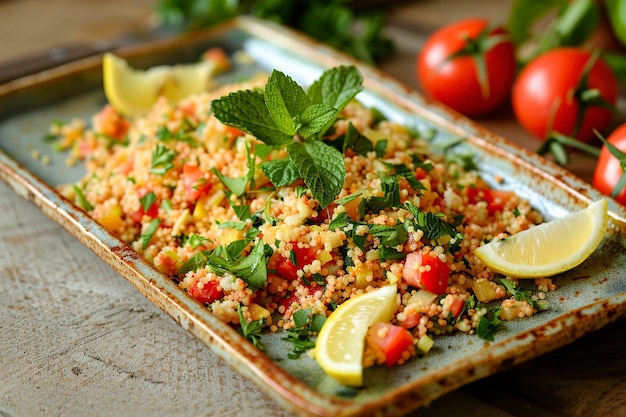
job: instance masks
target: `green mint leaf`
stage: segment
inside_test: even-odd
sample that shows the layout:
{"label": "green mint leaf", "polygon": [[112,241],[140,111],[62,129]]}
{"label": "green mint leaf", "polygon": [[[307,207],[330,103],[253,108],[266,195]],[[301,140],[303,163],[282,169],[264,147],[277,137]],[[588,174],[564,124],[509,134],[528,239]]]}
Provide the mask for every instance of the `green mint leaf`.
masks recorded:
{"label": "green mint leaf", "polygon": [[290,158],[284,158],[265,162],[260,165],[261,169],[275,187],[282,187],[291,184],[295,181],[300,178],[300,175],[297,168]]}
{"label": "green mint leaf", "polygon": [[292,141],[292,135],[284,133],[275,123],[265,103],[264,94],[257,91],[247,90],[240,90],[215,100],[211,104],[211,110],[217,119],[224,124],[235,127],[252,135],[261,141],[269,145],[283,145]]}
{"label": "green mint leaf", "polygon": [[334,108],[339,112],[362,90],[363,78],[355,66],[338,66],[325,71],[319,79],[312,84],[308,91],[308,96],[313,103],[325,104]]}
{"label": "green mint leaf", "polygon": [[325,104],[312,104],[304,109],[301,113],[298,119],[300,123],[297,133],[306,139],[322,131],[327,124],[334,121],[337,114],[337,110]]}
{"label": "green mint leaf", "polygon": [[[307,92],[312,103],[321,104],[325,104],[337,110],[337,116],[345,107],[362,89],[363,80],[359,71],[353,66],[338,66],[330,69],[324,72],[321,77],[312,84]],[[335,119],[331,119],[320,131],[320,136],[324,134],[333,124]]]}
{"label": "green mint leaf", "polygon": [[328,206],[335,198],[341,190],[345,181],[346,172],[343,157],[339,151],[320,141],[314,141],[310,142],[302,143],[295,142],[287,146],[287,150],[291,159],[299,172],[300,176],[311,191],[314,197],[319,203],[322,208]]}
{"label": "green mint leaf", "polygon": [[284,133],[291,136],[295,135],[296,131],[294,124],[294,117],[300,114],[309,104],[309,100],[303,88],[299,85],[291,78],[280,71],[274,70],[271,75],[265,87],[264,96],[265,103],[272,119],[277,127]]}

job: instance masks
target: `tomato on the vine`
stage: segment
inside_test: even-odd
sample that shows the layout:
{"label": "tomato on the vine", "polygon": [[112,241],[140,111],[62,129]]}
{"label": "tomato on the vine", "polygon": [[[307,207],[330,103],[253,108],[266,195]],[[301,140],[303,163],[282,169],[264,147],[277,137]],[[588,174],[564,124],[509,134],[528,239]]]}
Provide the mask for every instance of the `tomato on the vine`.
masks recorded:
{"label": "tomato on the vine", "polygon": [[463,20],[444,27],[428,38],[417,59],[417,73],[421,84],[426,93],[443,103],[468,116],[477,116],[486,114],[498,108],[509,98],[516,72],[515,46],[503,27],[491,27],[489,20],[476,18]]}
{"label": "tomato on the vine", "polygon": [[[624,171],[626,167],[626,155],[620,155],[620,159],[613,155],[606,144],[602,148],[595,169],[593,179],[593,186],[605,195],[612,195],[621,205],[626,205],[626,187],[623,186],[626,179],[626,175]],[[609,135],[607,141],[621,152],[626,154],[626,124],[622,124]],[[620,179],[623,179],[620,185]]]}
{"label": "tomato on the vine", "polygon": [[513,87],[512,103],[516,119],[528,131],[540,139],[547,139],[551,132],[556,132],[588,142],[595,137],[593,130],[604,131],[612,120],[612,106],[616,104],[618,84],[610,67],[600,58],[591,53],[575,47],[565,47],[551,50],[530,61],[520,73]]}

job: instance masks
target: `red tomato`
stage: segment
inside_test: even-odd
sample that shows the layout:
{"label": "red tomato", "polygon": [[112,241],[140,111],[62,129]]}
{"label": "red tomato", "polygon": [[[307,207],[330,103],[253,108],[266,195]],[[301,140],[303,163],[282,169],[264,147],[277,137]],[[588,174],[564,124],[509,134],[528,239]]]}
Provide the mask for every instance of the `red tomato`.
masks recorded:
{"label": "red tomato", "polygon": [[182,177],[185,188],[187,199],[191,201],[195,201],[202,196],[206,194],[211,187],[211,184],[206,179],[203,172],[197,165],[185,164],[183,167]]}
{"label": "red tomato", "polygon": [[[612,111],[599,105],[588,105],[584,111],[581,107],[580,90],[581,79],[591,57],[591,53],[577,48],[568,48],[556,48],[541,55],[532,61],[523,69],[514,85],[512,99],[514,113],[520,124],[528,131],[540,139],[545,139],[552,131],[577,138],[582,141],[589,141],[595,137],[593,129],[605,130],[612,120]],[[589,72],[586,87],[581,87],[588,91],[595,89],[599,92],[603,100],[612,105],[616,104],[618,84],[612,70],[603,60],[598,59]],[[581,126],[576,133],[577,123]]]}
{"label": "red tomato", "polygon": [[450,307],[450,313],[456,318],[458,318],[461,313],[462,313],[465,306],[465,300],[459,298],[455,298],[452,303]]}
{"label": "red tomato", "polygon": [[404,328],[409,329],[410,329],[418,325],[423,315],[420,313],[414,310],[409,313],[408,314],[405,309],[405,316],[406,316],[405,320],[400,323]]}
{"label": "red tomato", "polygon": [[474,204],[480,201],[486,201],[489,214],[492,215],[498,212],[502,212],[508,201],[515,197],[515,193],[511,191],[501,190],[497,190],[485,188],[469,187],[465,188],[470,203]]}
{"label": "red tomato", "polygon": [[[467,19],[446,26],[433,34],[424,45],[417,59],[417,74],[423,89],[431,96],[465,115],[472,116],[482,115],[497,109],[509,98],[516,72],[515,46],[502,27],[490,29],[488,19]],[[493,45],[487,45],[497,36],[503,38]],[[483,62],[484,73],[479,70],[479,61]],[[484,31],[489,31],[487,36],[479,36]]]}
{"label": "red tomato", "polygon": [[[605,195],[611,195],[620,178],[624,172],[619,160],[609,152],[608,148],[604,145],[600,153],[594,173],[593,180],[593,186]],[[621,124],[607,139],[609,142],[621,151],[626,153],[626,124]],[[626,205],[626,187],[619,192],[615,199],[623,205]]]}
{"label": "red tomato", "polygon": [[374,350],[385,355],[385,361],[387,366],[394,366],[402,357],[402,353],[414,342],[411,333],[405,328],[388,323],[379,322],[371,326],[367,334],[367,344]]}
{"label": "red tomato", "polygon": [[[130,218],[136,222],[140,222],[145,214],[151,218],[155,218],[158,216],[158,212],[160,203],[157,199],[149,206],[147,210],[144,210],[143,206],[139,208],[136,212],[130,214]],[[151,190],[146,187],[142,186],[137,188],[137,194],[140,199],[147,195]]]}
{"label": "red tomato", "polygon": [[201,303],[204,304],[210,303],[223,297],[223,291],[217,287],[220,285],[214,281],[210,281],[204,284],[200,290],[197,285],[198,283],[197,281],[188,288],[188,294]]}
{"label": "red tomato", "polygon": [[298,278],[297,271],[301,269],[306,265],[308,265],[313,262],[317,253],[317,247],[299,248],[295,244],[293,250],[294,250],[296,259],[297,265],[293,263],[290,259],[283,256],[278,255],[278,259],[276,263],[276,271],[279,276],[290,281],[296,280]]}
{"label": "red tomato", "polygon": [[429,253],[415,252],[407,254],[403,270],[403,280],[408,284],[416,288],[424,289],[438,295],[444,294],[446,291],[450,274],[450,270],[449,266],[438,258]]}

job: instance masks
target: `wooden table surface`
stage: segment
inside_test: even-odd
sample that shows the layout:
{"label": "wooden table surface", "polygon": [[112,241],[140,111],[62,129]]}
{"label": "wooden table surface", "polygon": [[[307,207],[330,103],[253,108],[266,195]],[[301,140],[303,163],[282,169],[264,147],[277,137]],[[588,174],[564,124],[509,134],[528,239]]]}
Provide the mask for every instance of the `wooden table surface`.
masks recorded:
{"label": "wooden table surface", "polygon": [[[0,183],[0,416],[22,417],[31,416],[288,416],[292,415],[217,358],[211,351],[175,323],[95,255],[29,203],[14,194],[4,183]],[[626,416],[626,323],[624,319],[563,348],[450,393],[425,408],[415,411],[412,416],[476,417],[535,416]],[[101,46],[107,41],[139,27],[152,25],[155,0],[117,0],[99,1],[59,0],[47,2],[34,0],[0,0],[0,67],[68,45],[75,51]],[[393,59],[381,65],[386,72],[417,89],[413,62],[425,35],[444,23],[469,15],[464,0],[424,0],[404,3],[390,10],[390,32],[399,50]],[[516,125],[507,109],[502,114],[478,121],[488,128],[533,150],[538,144]],[[510,1],[474,0],[472,13],[504,21]],[[579,177],[589,180],[593,162],[586,160],[569,166]]]}

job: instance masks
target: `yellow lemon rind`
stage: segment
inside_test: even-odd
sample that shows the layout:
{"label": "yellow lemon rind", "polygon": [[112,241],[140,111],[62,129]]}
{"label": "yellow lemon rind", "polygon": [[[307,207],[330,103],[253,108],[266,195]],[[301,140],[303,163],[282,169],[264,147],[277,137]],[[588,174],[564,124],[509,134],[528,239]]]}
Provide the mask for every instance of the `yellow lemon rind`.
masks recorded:
{"label": "yellow lemon rind", "polygon": [[[344,385],[355,386],[362,386],[362,358],[367,330],[373,324],[377,322],[387,322],[391,320],[397,306],[396,296],[397,292],[396,284],[384,286],[346,301],[337,308],[330,316],[317,337],[315,352],[315,358],[318,363],[325,373]],[[347,329],[351,337],[349,341],[352,361],[343,361],[333,356],[338,351],[331,346],[335,342],[331,339],[344,336]]]}
{"label": "yellow lemon rind", "polygon": [[[605,234],[608,222],[608,203],[603,199],[589,205],[585,209],[537,226],[512,236],[502,241],[494,241],[478,248],[473,252],[480,260],[492,270],[507,276],[518,278],[535,278],[552,276],[572,269],[584,262],[599,246]],[[575,251],[562,258],[541,264],[533,263],[531,259],[527,263],[511,262],[501,255],[503,251],[511,251],[515,253],[520,253],[524,250],[523,246],[531,234],[550,233],[550,230],[557,230],[565,225],[572,228],[570,233],[576,233],[582,228],[576,228],[576,225],[588,221],[592,222],[589,234],[575,237],[582,243]],[[567,238],[557,233],[553,233],[548,246],[536,249],[549,253],[558,252],[560,244]]]}

